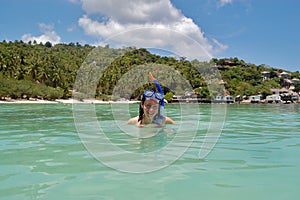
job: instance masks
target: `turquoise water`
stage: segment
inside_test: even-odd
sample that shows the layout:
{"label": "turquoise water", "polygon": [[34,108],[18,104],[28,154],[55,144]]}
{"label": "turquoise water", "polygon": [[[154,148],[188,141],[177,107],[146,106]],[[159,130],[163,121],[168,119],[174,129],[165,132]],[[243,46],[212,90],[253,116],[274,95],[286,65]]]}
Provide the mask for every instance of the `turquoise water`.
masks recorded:
{"label": "turquoise water", "polygon": [[[186,129],[186,135],[196,128],[196,134],[191,145],[183,155],[174,162],[158,170],[146,173],[127,173],[108,166],[87,149],[76,129],[71,105],[53,104],[48,105],[10,104],[0,104],[0,199],[152,199],[197,199],[213,200],[218,199],[225,200],[270,199],[274,200],[291,199],[299,199],[300,173],[300,106],[292,104],[288,105],[227,105],[227,111],[221,136],[211,152],[203,159],[199,159],[199,152],[210,124],[211,118],[211,105],[199,105],[199,116],[188,116],[189,110],[184,108],[183,119],[178,115],[179,105],[167,105],[167,114],[177,121],[181,121],[181,125],[169,125],[153,137],[143,139],[122,133],[113,118],[110,105],[95,105],[98,121],[112,144],[128,152],[143,153],[156,152],[172,142],[182,129]],[[125,156],[113,161],[121,168],[128,164]],[[137,104],[130,105],[130,115],[135,115],[137,108]],[[182,146],[188,145],[188,142],[182,142]],[[115,156],[109,153],[106,157]],[[195,120],[199,117],[199,124]]]}

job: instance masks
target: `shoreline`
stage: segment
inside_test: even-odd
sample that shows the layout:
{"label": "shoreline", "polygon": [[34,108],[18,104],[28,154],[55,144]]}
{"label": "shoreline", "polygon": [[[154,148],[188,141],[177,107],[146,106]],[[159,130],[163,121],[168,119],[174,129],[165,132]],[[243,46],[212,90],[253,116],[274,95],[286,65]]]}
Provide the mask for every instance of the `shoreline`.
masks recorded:
{"label": "shoreline", "polygon": [[105,104],[124,103],[131,104],[135,103],[139,103],[141,101],[106,101],[90,99],[86,99],[81,101],[72,99],[57,99],[53,101],[36,99],[32,100],[16,99],[18,100],[12,99],[8,99],[10,100],[0,100],[0,104],[71,104],[76,103],[95,104]]}
{"label": "shoreline", "polygon": [[[0,105],[3,104],[75,104],[73,103],[80,104],[129,104],[137,104],[141,102],[139,101],[106,101],[91,99],[78,100],[72,99],[57,99],[53,101],[36,99],[24,100],[26,99],[10,99],[6,100],[0,100]],[[213,103],[215,104],[299,104],[300,102],[290,102],[284,103],[286,102],[274,103],[267,103],[265,102],[253,103],[247,100],[244,101],[231,103],[222,102],[218,103]],[[183,102],[179,103],[177,102],[169,103],[171,104],[185,104],[189,102]],[[197,103],[195,102],[189,104],[207,104],[199,102]],[[212,103],[206,103],[208,104],[212,104]]]}

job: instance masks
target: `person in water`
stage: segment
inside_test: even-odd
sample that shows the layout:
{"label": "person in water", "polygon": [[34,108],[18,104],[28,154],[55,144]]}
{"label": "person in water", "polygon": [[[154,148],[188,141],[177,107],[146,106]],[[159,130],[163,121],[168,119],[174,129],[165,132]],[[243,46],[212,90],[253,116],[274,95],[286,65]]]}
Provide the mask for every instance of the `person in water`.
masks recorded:
{"label": "person in water", "polygon": [[140,104],[139,111],[139,116],[137,116],[128,120],[127,124],[134,124],[140,126],[140,125],[151,124],[156,124],[160,126],[167,123],[168,124],[175,124],[177,123],[170,118],[165,116],[164,115],[164,103],[163,92],[160,86],[151,73],[149,73],[149,76],[156,86],[158,90],[159,91],[148,90],[144,91]]}

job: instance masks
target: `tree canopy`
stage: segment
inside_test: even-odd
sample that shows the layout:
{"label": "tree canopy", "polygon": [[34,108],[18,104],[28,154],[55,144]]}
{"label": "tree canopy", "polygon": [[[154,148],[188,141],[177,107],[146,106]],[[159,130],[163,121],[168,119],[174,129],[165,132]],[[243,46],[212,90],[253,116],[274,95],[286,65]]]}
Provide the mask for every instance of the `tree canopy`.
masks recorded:
{"label": "tree canopy", "polygon": [[[200,62],[197,60],[189,61],[182,58],[169,57],[152,54],[145,49],[130,48],[114,49],[108,46],[95,48],[94,46],[86,45],[80,45],[79,43],[59,44],[53,45],[49,42],[42,44],[37,44],[36,41],[25,43],[21,41],[8,42],[4,41],[0,43],[0,97],[21,98],[38,98],[45,99],[70,98],[71,96],[77,74],[80,67],[89,66],[86,73],[94,74],[103,69],[102,76],[97,80],[89,80],[95,82],[96,86],[95,94],[97,98],[108,99],[114,92],[116,85],[121,88],[120,98],[130,98],[137,99],[143,90],[150,87],[155,88],[153,84],[149,83],[139,86],[132,91],[128,83],[139,82],[141,73],[131,74],[130,79],[123,82],[122,77],[133,70],[137,67],[142,66],[152,67],[159,64],[162,68],[155,73],[159,78],[167,83],[163,88],[169,99],[174,93],[184,94],[187,90],[191,90],[201,98],[210,98],[213,93],[218,94],[219,92],[215,86],[212,93],[212,91],[209,79],[217,74],[221,77],[227,93],[233,96],[261,94],[267,95],[271,93],[271,88],[279,88],[282,81],[278,74],[284,70],[269,67],[264,65],[257,66],[235,58],[213,59],[209,62]],[[270,77],[265,80],[261,77],[264,70],[270,72]],[[292,78],[300,79],[299,71],[290,73]],[[103,52],[105,56],[92,56]],[[106,62],[106,68],[98,68]],[[82,90],[85,86],[83,82],[80,86]],[[295,90],[299,90],[299,85],[296,85]],[[185,79],[189,83],[184,83]]]}

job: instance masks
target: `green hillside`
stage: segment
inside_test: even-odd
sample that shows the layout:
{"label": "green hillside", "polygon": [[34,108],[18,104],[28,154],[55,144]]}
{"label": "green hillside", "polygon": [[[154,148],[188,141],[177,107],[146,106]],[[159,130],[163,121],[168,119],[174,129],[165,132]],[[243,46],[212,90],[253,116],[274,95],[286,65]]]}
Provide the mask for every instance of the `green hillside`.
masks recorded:
{"label": "green hillside", "polygon": [[[1,99],[8,98],[18,99],[23,98],[35,98],[52,100],[59,98],[70,98],[78,70],[82,66],[86,65],[89,66],[93,64],[97,66],[103,63],[110,63],[103,73],[100,80],[97,80],[97,87],[95,93],[97,98],[105,99],[109,99],[115,88],[116,84],[123,85],[121,97],[136,99],[146,87],[154,87],[153,85],[147,84],[140,86],[133,93],[127,85],[119,82],[123,75],[133,70],[138,66],[148,65],[151,66],[159,65],[171,70],[162,70],[158,72],[160,79],[169,83],[169,87],[164,88],[167,98],[171,98],[174,93],[174,88],[179,93],[185,93],[188,87],[183,89],[184,81],[173,76],[170,71],[175,71],[187,80],[192,90],[201,98],[210,98],[211,94],[208,89],[207,84],[207,77],[203,77],[204,74],[209,72],[211,74],[220,73],[226,89],[226,93],[235,96],[240,95],[271,94],[271,88],[280,88],[284,86],[284,80],[279,74],[285,70],[273,68],[262,65],[257,66],[250,63],[246,63],[238,58],[220,59],[213,59],[208,63],[195,60],[189,62],[184,58],[176,59],[173,57],[167,57],[155,55],[144,49],[127,48],[121,49],[113,49],[108,46],[96,48],[88,45],[83,46],[77,43],[51,45],[51,43],[39,44],[35,42],[25,43],[21,41],[9,42],[4,41],[0,43],[0,95]],[[127,81],[132,83],[140,80],[141,76],[132,74]],[[289,79],[300,78],[299,72],[289,72]],[[270,77],[264,81],[261,75],[264,71],[270,72]],[[89,55],[100,53],[96,51],[104,52],[106,56],[94,57]],[[295,84],[295,91],[299,92],[299,84]],[[112,61],[108,60],[113,57]],[[216,90],[215,95],[219,92]]]}

